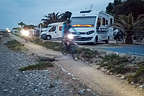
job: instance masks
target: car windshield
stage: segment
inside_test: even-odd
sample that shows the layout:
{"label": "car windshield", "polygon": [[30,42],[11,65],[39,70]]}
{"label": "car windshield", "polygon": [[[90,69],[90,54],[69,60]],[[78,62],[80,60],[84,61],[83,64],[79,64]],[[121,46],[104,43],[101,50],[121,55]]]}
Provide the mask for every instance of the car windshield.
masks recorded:
{"label": "car windshield", "polygon": [[72,17],[71,21],[72,19],[72,26],[75,27],[94,27],[96,19],[96,16],[86,16],[82,17]]}

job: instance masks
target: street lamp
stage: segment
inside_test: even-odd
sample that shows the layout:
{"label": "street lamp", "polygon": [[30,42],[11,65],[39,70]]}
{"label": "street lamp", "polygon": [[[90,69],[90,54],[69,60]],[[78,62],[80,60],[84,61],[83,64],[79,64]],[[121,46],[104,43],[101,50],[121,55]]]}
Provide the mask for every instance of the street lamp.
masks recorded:
{"label": "street lamp", "polygon": [[40,34],[42,31],[42,20],[40,23]]}

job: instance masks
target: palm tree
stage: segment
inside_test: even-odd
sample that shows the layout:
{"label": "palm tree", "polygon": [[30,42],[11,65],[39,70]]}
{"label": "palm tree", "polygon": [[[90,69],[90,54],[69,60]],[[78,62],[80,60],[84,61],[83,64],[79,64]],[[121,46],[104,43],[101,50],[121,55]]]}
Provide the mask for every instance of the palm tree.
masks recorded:
{"label": "palm tree", "polygon": [[44,16],[44,18],[40,21],[43,21],[44,26],[48,26],[49,24],[58,22],[62,22],[66,20],[71,18],[72,13],[68,11],[64,12],[66,13],[59,14],[59,11],[58,13],[52,12],[54,13],[49,13],[48,15]]}
{"label": "palm tree", "polygon": [[129,14],[128,16],[123,15],[119,15],[115,20],[115,22],[114,27],[115,27],[124,31],[125,37],[125,43],[128,44],[132,44],[133,42],[133,38],[132,37],[134,33],[134,29],[141,23],[144,22],[144,15],[137,16],[139,17],[135,20],[133,16],[131,15],[133,14]]}
{"label": "palm tree", "polygon": [[44,16],[44,18],[40,21],[43,21],[43,23],[46,27],[48,24],[59,22],[63,21],[61,19],[62,14],[56,13],[52,12],[54,13],[49,13],[48,15]]}
{"label": "palm tree", "polygon": [[18,23],[19,26],[21,26],[21,28],[25,26],[26,24],[22,22]]}

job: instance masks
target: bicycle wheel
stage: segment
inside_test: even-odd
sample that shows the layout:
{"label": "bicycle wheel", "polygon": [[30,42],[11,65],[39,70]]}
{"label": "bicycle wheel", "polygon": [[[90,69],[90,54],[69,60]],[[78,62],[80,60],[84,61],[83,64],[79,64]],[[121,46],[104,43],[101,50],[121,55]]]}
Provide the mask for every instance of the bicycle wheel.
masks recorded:
{"label": "bicycle wheel", "polygon": [[65,55],[67,54],[67,50],[66,46],[64,42],[62,42],[61,47],[61,53]]}
{"label": "bicycle wheel", "polygon": [[71,54],[73,59],[76,60],[77,60],[77,50],[76,52],[77,47],[75,45],[71,45],[70,48]]}

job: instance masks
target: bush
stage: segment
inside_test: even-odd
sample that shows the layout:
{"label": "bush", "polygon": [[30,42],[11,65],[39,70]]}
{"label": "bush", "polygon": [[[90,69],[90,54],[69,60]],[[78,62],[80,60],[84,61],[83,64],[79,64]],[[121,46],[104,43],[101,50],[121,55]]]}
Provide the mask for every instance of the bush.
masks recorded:
{"label": "bush", "polygon": [[102,61],[99,65],[101,66],[99,67],[103,67],[111,72],[118,74],[123,74],[129,71],[126,67],[126,65],[127,65],[129,61],[128,58],[124,57],[120,57],[119,55],[115,54],[109,54],[111,55],[106,55],[105,58],[104,56]]}
{"label": "bush", "polygon": [[41,45],[49,49],[51,49],[55,51],[61,51],[61,43],[48,41],[44,42],[43,42],[39,39],[34,39],[36,40],[31,41],[36,44]]}
{"label": "bush", "polygon": [[39,61],[39,63],[33,65],[25,66],[27,67],[22,67],[18,70],[22,71],[33,70],[43,70],[48,68],[49,67],[54,67],[53,63],[49,62]]}
{"label": "bush", "polygon": [[96,55],[94,51],[89,49],[83,48],[78,48],[77,50],[77,54],[79,54],[84,58],[94,58]]}
{"label": "bush", "polygon": [[77,56],[79,60],[80,59],[84,61],[90,62],[91,63],[95,62],[97,57],[100,55],[99,52],[86,48],[78,48],[76,52],[77,52]]}
{"label": "bush", "polygon": [[142,83],[143,85],[144,81],[144,65],[140,66],[139,67],[139,68],[134,75],[129,75],[128,77],[128,81],[131,82],[138,83]]}
{"label": "bush", "polygon": [[22,44],[19,42],[15,40],[11,40],[13,41],[9,41],[6,43],[4,44],[10,49],[16,51],[23,51],[27,50],[24,46],[24,44]]}

